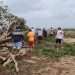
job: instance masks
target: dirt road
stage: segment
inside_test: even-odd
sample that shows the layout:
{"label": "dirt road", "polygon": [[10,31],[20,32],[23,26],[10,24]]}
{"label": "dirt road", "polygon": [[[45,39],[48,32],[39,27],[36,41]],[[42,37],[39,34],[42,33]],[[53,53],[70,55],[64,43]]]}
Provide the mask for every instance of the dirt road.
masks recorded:
{"label": "dirt road", "polygon": [[19,62],[19,65],[20,71],[21,72],[17,73],[13,71],[10,71],[6,69],[3,68],[3,70],[0,66],[0,75],[75,75],[75,57],[66,57],[62,58],[58,61],[51,61],[51,60],[47,58],[42,58],[34,57],[32,58],[30,59],[32,60],[23,60]]}
{"label": "dirt road", "polygon": [[[75,75],[75,57],[64,57],[66,58],[62,58],[58,61],[51,61],[47,59],[43,59],[39,61],[38,62],[36,68],[33,68],[32,70],[33,74],[31,75]],[[35,66],[34,65],[34,67],[35,67]]]}

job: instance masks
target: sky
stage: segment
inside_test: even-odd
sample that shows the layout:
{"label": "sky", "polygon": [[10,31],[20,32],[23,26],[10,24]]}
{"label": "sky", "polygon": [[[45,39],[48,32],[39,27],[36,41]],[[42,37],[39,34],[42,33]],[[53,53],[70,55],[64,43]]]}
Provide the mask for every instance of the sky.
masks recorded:
{"label": "sky", "polygon": [[60,26],[66,28],[75,28],[75,0],[4,0],[4,2],[7,6],[8,5],[10,11],[14,14],[20,17],[22,17],[27,21],[27,25],[31,27],[33,26],[34,27],[44,27],[48,28],[52,26],[54,27],[58,27]]}

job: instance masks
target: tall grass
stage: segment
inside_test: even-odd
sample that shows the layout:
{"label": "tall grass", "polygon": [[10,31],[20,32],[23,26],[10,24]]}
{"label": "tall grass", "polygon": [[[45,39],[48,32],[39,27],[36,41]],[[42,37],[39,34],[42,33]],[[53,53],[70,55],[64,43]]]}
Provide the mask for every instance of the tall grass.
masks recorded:
{"label": "tall grass", "polygon": [[[66,44],[66,43],[64,43],[64,47],[63,48],[60,48],[58,49],[54,47],[54,48],[51,48],[51,47],[48,48],[48,47],[46,47],[46,45],[42,47],[41,45],[38,46],[38,48],[36,48],[36,52],[37,52],[37,54],[39,54],[40,56],[50,57],[50,58],[60,58],[60,57],[64,57],[64,56],[75,56],[75,44]],[[45,39],[45,45],[47,42],[50,42],[48,43],[50,46],[52,42],[53,46],[55,45],[53,43],[55,43],[55,41],[54,38],[49,38],[49,37]],[[49,43],[50,43],[50,44]]]}

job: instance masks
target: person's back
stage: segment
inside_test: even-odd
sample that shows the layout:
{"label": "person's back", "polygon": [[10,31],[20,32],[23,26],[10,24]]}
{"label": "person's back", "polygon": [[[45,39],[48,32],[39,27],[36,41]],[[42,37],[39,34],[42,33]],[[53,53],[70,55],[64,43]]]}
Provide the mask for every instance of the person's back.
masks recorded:
{"label": "person's back", "polygon": [[61,39],[65,38],[64,37],[64,33],[63,30],[58,30],[56,36],[56,38]]}
{"label": "person's back", "polygon": [[34,39],[35,33],[31,31],[30,32],[29,31],[27,35],[29,39],[29,41],[34,41]]}
{"label": "person's back", "polygon": [[32,32],[36,33],[35,32],[35,28],[33,27],[31,28]]}
{"label": "person's back", "polygon": [[23,40],[23,35],[14,35],[12,36],[14,40],[14,42],[19,42]]}
{"label": "person's back", "polygon": [[29,46],[31,48],[33,48],[35,43],[35,33],[31,30],[29,30],[28,34],[27,34]]}
{"label": "person's back", "polygon": [[64,47],[62,46],[63,44],[64,38],[64,34],[63,30],[59,27],[56,34],[56,43],[57,47]]}
{"label": "person's back", "polygon": [[38,36],[42,36],[43,34],[42,30],[40,28],[38,31]]}
{"label": "person's back", "polygon": [[[13,43],[13,48],[17,48],[18,49],[22,48],[22,46],[24,38],[23,34],[21,34],[21,32],[19,28],[20,27],[16,28],[17,29],[13,32],[12,33],[12,39],[14,40],[12,40],[14,44]],[[19,35],[19,33],[20,33],[20,34]]]}
{"label": "person's back", "polygon": [[44,28],[43,30],[43,37],[46,38],[47,36],[47,32]]}
{"label": "person's back", "polygon": [[[14,40],[14,42],[19,42],[23,40],[23,34],[21,34],[22,33],[19,27],[18,28],[16,27],[16,30],[12,33],[12,36]],[[19,34],[20,33],[20,34]]]}
{"label": "person's back", "polygon": [[38,29],[37,34],[38,34],[37,38],[37,42],[40,43],[42,43],[43,37],[43,33],[42,29]]}
{"label": "person's back", "polygon": [[50,29],[50,36],[54,36],[54,28],[52,26]]}

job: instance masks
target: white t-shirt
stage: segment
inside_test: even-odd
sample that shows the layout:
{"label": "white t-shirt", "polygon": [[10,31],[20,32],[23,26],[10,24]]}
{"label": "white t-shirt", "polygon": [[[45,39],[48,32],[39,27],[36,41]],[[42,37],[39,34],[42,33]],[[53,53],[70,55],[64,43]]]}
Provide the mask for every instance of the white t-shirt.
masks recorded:
{"label": "white t-shirt", "polygon": [[58,30],[56,35],[56,39],[64,39],[64,34],[63,30]]}
{"label": "white t-shirt", "polygon": [[37,30],[38,36],[42,36],[43,34],[42,30],[38,30],[38,32]]}
{"label": "white t-shirt", "polygon": [[33,30],[31,31],[35,33],[35,29],[31,29]]}

